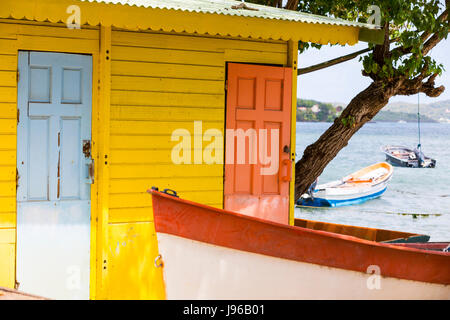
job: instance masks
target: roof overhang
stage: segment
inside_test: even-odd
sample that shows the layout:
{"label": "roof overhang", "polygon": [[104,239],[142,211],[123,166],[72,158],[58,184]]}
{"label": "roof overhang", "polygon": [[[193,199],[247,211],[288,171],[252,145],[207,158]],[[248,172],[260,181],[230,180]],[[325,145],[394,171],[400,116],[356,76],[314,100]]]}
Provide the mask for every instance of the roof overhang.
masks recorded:
{"label": "roof overhang", "polygon": [[[259,10],[232,9],[230,5],[242,3],[238,1],[224,0],[186,0],[185,3],[190,4],[208,3],[223,7],[204,9],[200,8],[196,10],[186,5],[181,5],[179,0],[158,1],[154,0],[59,0],[2,0],[0,4],[0,18],[23,19],[33,21],[59,23],[65,23],[71,14],[67,12],[68,7],[74,5],[79,6],[81,15],[81,27],[85,25],[96,26],[100,25],[132,30],[149,30],[171,32],[215,35],[270,40],[287,40],[310,42],[321,44],[346,44],[353,45],[360,41],[378,43],[383,40],[383,32],[376,26],[317,16],[263,6],[248,4]],[[172,2],[179,7],[165,5]]]}

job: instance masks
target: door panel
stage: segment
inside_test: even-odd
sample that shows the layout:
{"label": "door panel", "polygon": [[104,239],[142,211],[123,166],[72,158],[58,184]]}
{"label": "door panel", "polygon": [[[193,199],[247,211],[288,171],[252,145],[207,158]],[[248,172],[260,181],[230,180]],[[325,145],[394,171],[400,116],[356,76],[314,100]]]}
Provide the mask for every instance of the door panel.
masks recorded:
{"label": "door panel", "polygon": [[43,119],[29,118],[29,155],[27,160],[28,166],[28,178],[31,183],[28,184],[27,196],[28,200],[49,200],[49,196],[48,165],[49,161],[48,157],[49,127],[49,118]]}
{"label": "door panel", "polygon": [[[262,175],[262,193],[269,195],[269,194],[278,195],[281,193],[280,187],[279,174],[272,174],[270,175]],[[281,123],[277,122],[272,122],[264,121],[264,128],[267,132],[271,132],[271,130],[275,130],[282,131]],[[262,152],[270,157],[272,148],[272,144],[272,139],[265,139],[264,148]],[[269,165],[262,165],[263,168],[269,169]],[[277,147],[282,145],[277,140],[278,144],[273,147]]]}
{"label": "door panel", "polygon": [[80,161],[81,147],[80,143],[81,139],[81,132],[80,119],[66,119],[62,118],[60,124],[60,140],[61,144],[60,151],[60,195],[61,199],[80,199],[80,183],[71,183],[74,181],[80,181]]}
{"label": "door panel", "polygon": [[30,66],[30,70],[29,95],[29,102],[41,102],[50,103],[51,95],[51,66],[44,67],[46,66],[41,67],[37,66]]}
{"label": "door panel", "polygon": [[72,69],[64,68],[63,71],[62,96],[61,103],[73,103],[80,104],[82,100],[82,69]]}
{"label": "door panel", "polygon": [[[288,68],[230,63],[228,67],[228,77],[226,123],[227,132],[226,141],[226,155],[224,205],[225,209],[281,223],[288,224],[289,218],[289,189],[290,177],[286,177],[290,171],[286,167],[290,165],[291,109],[291,94],[292,70]],[[236,133],[230,135],[229,129]],[[239,129],[242,130],[239,137]]]}
{"label": "door panel", "polygon": [[90,154],[83,154],[83,143],[91,140],[92,60],[91,56],[56,53],[30,52],[19,52],[20,78],[18,92],[19,121],[17,135],[17,165],[19,177],[17,192],[17,265],[16,276],[20,290],[50,298],[63,299],[89,299],[90,253],[90,187],[87,167],[91,161]]}

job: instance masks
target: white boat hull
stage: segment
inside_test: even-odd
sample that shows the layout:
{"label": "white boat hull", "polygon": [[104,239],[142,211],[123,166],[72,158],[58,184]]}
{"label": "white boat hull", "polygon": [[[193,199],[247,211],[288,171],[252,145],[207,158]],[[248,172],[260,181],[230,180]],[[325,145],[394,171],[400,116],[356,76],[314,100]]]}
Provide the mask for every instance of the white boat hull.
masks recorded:
{"label": "white boat hull", "polygon": [[301,206],[314,207],[336,207],[363,203],[369,200],[380,197],[386,190],[389,182],[393,174],[393,167],[387,163],[380,163],[360,170],[353,174],[336,181],[331,182],[317,186],[311,195],[307,194],[303,195],[296,204]]}
{"label": "white boat hull", "polygon": [[[382,276],[383,272],[379,275],[335,268],[309,263],[295,261],[218,246],[163,233],[157,233],[159,249],[164,264],[163,271],[167,299],[231,299],[235,300],[246,299],[427,299],[450,299],[450,286],[446,285],[399,279]],[[376,265],[373,270],[369,269],[369,273],[376,269]]]}
{"label": "white boat hull", "polygon": [[314,197],[321,198],[325,198],[328,200],[348,200],[355,199],[368,196],[379,193],[386,190],[389,180],[387,180],[377,185],[373,185],[363,186],[356,188],[350,188],[347,190],[336,190],[336,188],[325,188],[323,191],[321,190],[314,193]]}
{"label": "white boat hull", "polygon": [[167,298],[172,299],[450,299],[450,253],[424,250],[371,241],[347,235],[280,224],[180,199],[175,196],[151,190],[156,232],[160,256],[154,262],[162,268]]}

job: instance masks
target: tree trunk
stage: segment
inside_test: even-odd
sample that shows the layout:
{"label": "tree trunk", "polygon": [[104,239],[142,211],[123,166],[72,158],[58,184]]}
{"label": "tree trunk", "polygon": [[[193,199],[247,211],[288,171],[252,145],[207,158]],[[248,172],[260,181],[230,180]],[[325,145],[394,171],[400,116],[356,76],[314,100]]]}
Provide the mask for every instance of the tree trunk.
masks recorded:
{"label": "tree trunk", "polygon": [[380,81],[373,82],[370,86],[357,95],[350,103],[329,129],[314,143],[306,148],[302,158],[296,163],[295,194],[295,200],[298,200],[302,194],[306,193],[309,187],[322,173],[325,168],[329,163],[339,152],[343,148],[347,145],[349,140],[364,124],[372,119],[389,101],[390,97],[394,96],[402,82],[398,80],[393,83],[388,84],[384,84]]}

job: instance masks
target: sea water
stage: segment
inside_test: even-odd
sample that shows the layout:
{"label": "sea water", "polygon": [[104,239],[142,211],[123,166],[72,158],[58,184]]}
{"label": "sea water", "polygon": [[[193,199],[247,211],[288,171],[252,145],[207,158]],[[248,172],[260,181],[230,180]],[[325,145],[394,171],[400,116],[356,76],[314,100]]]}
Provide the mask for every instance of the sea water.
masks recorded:
{"label": "sea water", "polygon": [[[380,198],[368,201],[362,204],[336,208],[296,208],[295,214],[297,218],[359,226],[378,228],[430,235],[430,241],[450,241],[450,124],[440,123],[421,123],[421,136],[422,150],[426,156],[437,159],[437,167],[432,169],[424,168],[406,168],[394,167],[394,173],[386,191]],[[319,178],[319,184],[339,179],[362,168],[378,162],[385,161],[385,156],[380,149],[382,145],[403,145],[412,149],[418,145],[418,129],[416,123],[387,123],[377,122],[367,124],[354,135],[347,145],[329,164]],[[302,157],[304,149],[319,138],[332,123],[312,123],[298,122],[297,126],[296,149],[297,161]]]}

